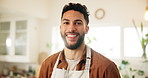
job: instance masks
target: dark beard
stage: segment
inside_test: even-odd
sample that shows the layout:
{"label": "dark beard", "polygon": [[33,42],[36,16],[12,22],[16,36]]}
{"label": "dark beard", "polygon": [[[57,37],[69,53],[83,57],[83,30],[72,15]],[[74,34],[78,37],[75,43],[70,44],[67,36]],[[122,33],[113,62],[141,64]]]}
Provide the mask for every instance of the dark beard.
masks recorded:
{"label": "dark beard", "polygon": [[[85,35],[84,31],[80,37],[79,37],[77,42],[75,43],[77,44],[72,45],[68,45],[67,41],[66,40],[66,34],[62,35],[62,34],[61,32],[61,36],[64,42],[65,46],[69,49],[74,50],[72,49],[76,49],[83,43]],[[76,32],[71,32],[74,33]],[[79,35],[80,35],[80,34],[79,33]]]}

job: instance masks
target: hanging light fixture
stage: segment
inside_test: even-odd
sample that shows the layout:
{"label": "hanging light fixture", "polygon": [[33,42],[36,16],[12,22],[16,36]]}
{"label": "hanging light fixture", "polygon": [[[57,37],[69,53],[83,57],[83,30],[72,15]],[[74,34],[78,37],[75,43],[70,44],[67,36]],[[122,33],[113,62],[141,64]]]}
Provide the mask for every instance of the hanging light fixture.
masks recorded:
{"label": "hanging light fixture", "polygon": [[145,16],[145,20],[147,20],[148,22],[148,0],[146,0],[146,9]]}

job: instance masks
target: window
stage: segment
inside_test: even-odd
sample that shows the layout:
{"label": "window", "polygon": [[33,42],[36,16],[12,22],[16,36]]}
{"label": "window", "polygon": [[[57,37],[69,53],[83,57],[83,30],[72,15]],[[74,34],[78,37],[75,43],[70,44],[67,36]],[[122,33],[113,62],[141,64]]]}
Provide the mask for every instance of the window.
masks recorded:
{"label": "window", "polygon": [[[124,28],[124,56],[127,57],[141,57],[143,52],[142,53],[142,49],[141,45],[140,40],[136,31],[134,27],[128,27]],[[143,31],[143,35],[144,34],[148,33],[148,27],[145,27]],[[148,46],[147,48],[147,55],[148,53]],[[140,28],[138,30],[140,33]]]}
{"label": "window", "polygon": [[109,58],[120,58],[120,27],[118,26],[111,26],[113,27],[109,26],[105,27],[107,26],[103,27],[90,27],[90,29],[86,37],[86,43],[88,43],[88,40],[91,40],[91,43],[89,44],[88,45],[96,51],[100,53]]}
{"label": "window", "polygon": [[60,51],[64,48],[64,43],[62,39],[60,34],[60,30],[59,27],[53,27],[52,32],[52,44],[51,42],[52,48],[51,46],[52,49],[51,54],[55,54],[53,53]]}

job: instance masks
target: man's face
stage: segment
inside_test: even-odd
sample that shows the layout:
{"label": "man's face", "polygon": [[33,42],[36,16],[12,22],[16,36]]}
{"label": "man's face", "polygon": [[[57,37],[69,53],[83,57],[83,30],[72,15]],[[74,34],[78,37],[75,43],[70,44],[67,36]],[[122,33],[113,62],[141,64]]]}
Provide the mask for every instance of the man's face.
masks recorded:
{"label": "man's face", "polygon": [[87,33],[89,29],[89,27],[88,27],[84,18],[83,14],[77,11],[71,10],[68,11],[64,13],[62,18],[61,21],[60,32],[61,30],[61,35],[64,41],[66,47],[70,49],[75,49],[79,47],[83,42],[84,41],[85,33]]}

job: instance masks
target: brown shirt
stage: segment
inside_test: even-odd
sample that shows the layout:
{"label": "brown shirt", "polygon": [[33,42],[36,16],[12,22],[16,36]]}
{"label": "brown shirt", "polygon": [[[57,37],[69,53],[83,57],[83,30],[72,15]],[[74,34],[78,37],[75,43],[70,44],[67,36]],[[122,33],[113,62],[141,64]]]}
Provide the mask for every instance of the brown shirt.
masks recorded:
{"label": "brown shirt", "polygon": [[[118,70],[116,64],[115,66],[114,62],[111,61],[99,53],[94,51],[94,50],[91,49],[91,58],[90,73],[90,78],[121,78]],[[48,57],[42,64],[42,66],[40,70],[39,78],[51,78],[52,73],[54,65],[60,52],[62,52],[59,59],[59,63],[57,67],[61,69],[65,68],[64,69],[66,70],[68,66],[68,65],[65,59],[64,52],[65,51],[61,51],[57,53]],[[84,52],[83,56],[81,58],[79,63],[77,64],[76,69],[77,70],[84,70],[85,68],[86,56],[86,52]]]}

